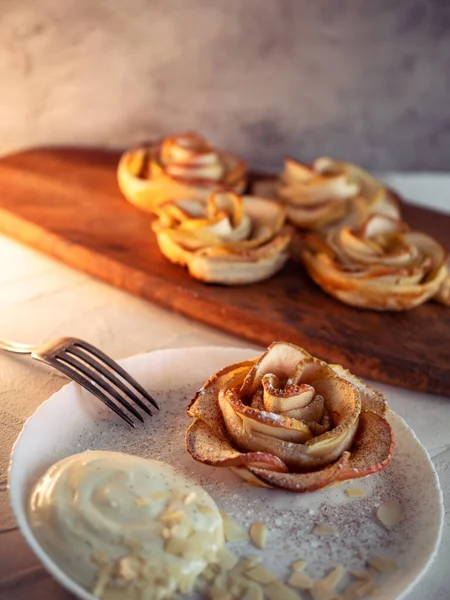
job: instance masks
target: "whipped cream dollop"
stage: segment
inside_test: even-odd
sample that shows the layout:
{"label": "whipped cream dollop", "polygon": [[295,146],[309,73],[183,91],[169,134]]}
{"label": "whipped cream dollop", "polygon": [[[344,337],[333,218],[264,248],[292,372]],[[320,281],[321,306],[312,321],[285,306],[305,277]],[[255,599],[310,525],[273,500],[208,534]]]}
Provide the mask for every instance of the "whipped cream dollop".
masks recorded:
{"label": "whipped cream dollop", "polygon": [[76,581],[95,595],[106,600],[161,600],[172,597],[175,593],[191,593],[197,577],[209,563],[215,560],[217,552],[223,543],[223,530],[221,517],[213,500],[202,488],[179,473],[169,464],[116,452],[92,451],[71,456],[53,465],[39,480],[33,490],[29,504],[29,521],[35,536],[45,551],[60,568]]}

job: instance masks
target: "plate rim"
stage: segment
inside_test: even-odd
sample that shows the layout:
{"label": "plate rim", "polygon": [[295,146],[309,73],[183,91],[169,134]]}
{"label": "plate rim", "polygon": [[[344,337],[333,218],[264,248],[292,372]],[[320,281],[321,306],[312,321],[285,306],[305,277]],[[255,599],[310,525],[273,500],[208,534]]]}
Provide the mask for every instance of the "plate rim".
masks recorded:
{"label": "plate rim", "polygon": [[[81,387],[76,382],[69,380],[42,402],[25,421],[15,440],[10,453],[7,472],[7,487],[9,503],[19,531],[38,560],[44,565],[48,574],[67,590],[84,600],[97,600],[93,594],[70,577],[45,551],[35,537],[26,517],[26,513],[21,514],[18,505],[13,502],[11,479],[14,458],[18,445],[28,426],[30,421],[38,414],[40,410],[65,388],[71,386],[76,389]],[[396,600],[402,600],[418,583],[426,573],[438,554],[443,535],[445,510],[443,493],[439,478],[427,448],[421,442],[414,431],[407,423],[404,418],[390,409],[389,413],[402,424],[422,451],[428,463],[438,496],[439,520],[437,531],[432,550],[428,557],[412,581],[404,588]],[[140,359],[158,354],[164,354],[213,351],[219,354],[228,352],[245,354],[260,353],[261,350],[246,347],[230,346],[203,345],[180,348],[164,348],[139,353],[118,359],[118,363],[123,366],[135,359]]]}

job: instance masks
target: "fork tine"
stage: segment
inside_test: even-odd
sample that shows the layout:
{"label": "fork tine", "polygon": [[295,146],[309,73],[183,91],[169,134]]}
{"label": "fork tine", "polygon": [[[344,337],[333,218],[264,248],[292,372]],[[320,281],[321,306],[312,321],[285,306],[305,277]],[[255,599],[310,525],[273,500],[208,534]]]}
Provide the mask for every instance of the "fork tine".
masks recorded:
{"label": "fork tine", "polygon": [[148,401],[157,409],[159,410],[159,406],[152,396],[125,370],[117,363],[97,348],[89,343],[82,340],[75,340],[73,345],[90,352],[99,359],[104,361],[107,365],[117,373],[131,385]]}
{"label": "fork tine", "polygon": [[55,356],[56,360],[67,363],[79,371],[80,371],[89,379],[95,382],[96,385],[111,396],[138,419],[142,422],[144,422],[144,420],[140,413],[119,393],[106,381],[99,376],[97,372],[90,369],[82,362],[72,355],[72,356],[65,351]]}
{"label": "fork tine", "polygon": [[89,380],[75,370],[63,363],[56,360],[47,360],[44,362],[57,369],[71,379],[75,380],[80,385],[89,391],[133,428],[136,428],[132,420],[99,389],[92,385]]}
{"label": "fork tine", "polygon": [[136,395],[130,387],[126,385],[115,375],[115,371],[110,371],[97,359],[77,346],[70,346],[64,352],[75,355],[80,358],[102,374],[102,375],[108,379],[150,416],[152,416],[152,412],[148,406]]}

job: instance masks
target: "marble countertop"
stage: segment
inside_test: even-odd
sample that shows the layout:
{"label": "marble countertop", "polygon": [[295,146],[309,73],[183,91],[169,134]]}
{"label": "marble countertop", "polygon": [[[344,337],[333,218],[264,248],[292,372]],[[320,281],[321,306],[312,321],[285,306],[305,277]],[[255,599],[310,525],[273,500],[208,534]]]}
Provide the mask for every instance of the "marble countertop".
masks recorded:
{"label": "marble countertop", "polygon": [[[28,343],[36,343],[65,335],[81,337],[100,347],[115,359],[156,349],[208,345],[250,347],[248,342],[225,334],[160,308],[93,279],[0,235],[0,336]],[[68,381],[63,376],[28,358],[0,353],[0,600],[27,600],[31,598],[58,600],[71,598],[46,573],[32,554],[16,527],[8,502],[7,489],[7,468],[12,445],[25,421],[39,404]],[[450,399],[377,384],[386,394],[393,409],[407,421],[429,452],[441,482],[446,510],[444,532],[438,555],[427,573],[408,596],[407,600],[448,600],[450,585],[449,567],[450,563]],[[450,212],[450,175],[434,174],[393,174],[384,178],[412,201]]]}

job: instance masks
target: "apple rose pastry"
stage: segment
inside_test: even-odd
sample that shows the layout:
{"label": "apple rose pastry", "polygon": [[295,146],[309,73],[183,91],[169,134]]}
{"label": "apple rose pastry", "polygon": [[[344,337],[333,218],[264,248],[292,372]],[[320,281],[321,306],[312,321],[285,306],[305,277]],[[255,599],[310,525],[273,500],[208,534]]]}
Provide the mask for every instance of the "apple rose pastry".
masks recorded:
{"label": "apple rose pastry", "polygon": [[441,301],[445,301],[445,292],[444,288],[448,274],[446,264],[446,254],[442,246],[428,235],[410,230],[406,224],[399,220],[376,214],[371,216],[358,228],[345,227],[321,233],[308,234],[305,238],[306,246],[302,253],[302,259],[307,270],[316,283],[329,294],[350,305],[368,309],[401,311],[409,309],[421,304],[440,293]]}
{"label": "apple rose pastry", "polygon": [[285,226],[285,210],[277,202],[250,196],[242,196],[229,192],[212,192],[206,204],[198,200],[188,199],[165,202],[157,211],[159,218],[153,225],[161,252],[172,262],[188,268],[190,275],[202,281],[232,285],[250,283],[266,279],[278,271],[284,264],[288,256],[288,248],[291,238],[291,229]]}
{"label": "apple rose pastry", "polygon": [[359,225],[373,212],[382,213],[395,218],[399,217],[398,203],[392,193],[387,190],[383,184],[361,168],[350,163],[336,161],[330,158],[322,157],[309,166],[289,158],[285,160],[284,169],[275,185],[263,181],[256,185],[256,191],[260,193],[264,190],[268,193],[268,185],[272,185],[272,194],[286,204],[288,219],[299,228],[308,229],[318,229],[328,226]]}
{"label": "apple rose pastry", "polygon": [[245,162],[233,155],[216,150],[201,136],[195,132],[167,137],[155,145],[127,151],[121,158],[118,167],[118,183],[125,197],[139,208],[151,212],[164,201],[186,197],[206,200],[212,190],[221,187],[240,193],[245,189],[247,168]]}
{"label": "apple rose pastry", "polygon": [[313,357],[303,349],[288,343],[274,342],[261,357],[229,366],[214,374],[198,392],[187,411],[194,420],[186,432],[186,446],[189,453],[198,461],[217,467],[230,467],[240,476],[251,483],[290,490],[296,492],[310,492],[341,481],[362,477],[383,469],[391,459],[394,447],[392,430],[386,418],[388,407],[383,395],[368,386],[339,365],[330,365]]}

